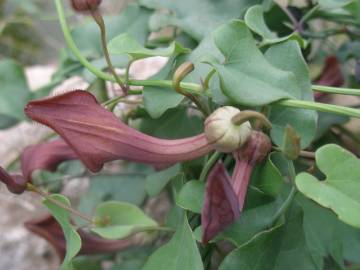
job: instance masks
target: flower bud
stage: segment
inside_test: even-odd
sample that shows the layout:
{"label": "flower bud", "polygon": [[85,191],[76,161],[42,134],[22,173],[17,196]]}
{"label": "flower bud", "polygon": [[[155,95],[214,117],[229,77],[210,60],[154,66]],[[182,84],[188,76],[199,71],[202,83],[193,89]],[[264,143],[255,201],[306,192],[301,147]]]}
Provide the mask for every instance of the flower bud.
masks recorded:
{"label": "flower bud", "polygon": [[234,107],[229,106],[225,106],[220,108],[215,111],[206,119],[205,124],[205,135],[208,141],[213,148],[221,152],[232,152],[241,147],[248,139],[251,134],[252,129],[249,120],[243,123],[238,125],[233,123],[232,118],[239,114],[240,110]]}
{"label": "flower bud", "polygon": [[89,11],[97,9],[100,4],[101,4],[102,0],[71,0],[71,2],[73,9],[79,12]]}

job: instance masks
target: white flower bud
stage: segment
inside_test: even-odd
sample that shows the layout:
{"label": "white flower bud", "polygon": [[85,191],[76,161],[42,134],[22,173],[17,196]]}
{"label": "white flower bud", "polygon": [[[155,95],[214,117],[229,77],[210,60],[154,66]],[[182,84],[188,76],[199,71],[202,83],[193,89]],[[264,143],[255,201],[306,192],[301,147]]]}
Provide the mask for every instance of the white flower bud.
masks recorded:
{"label": "white flower bud", "polygon": [[229,106],[221,107],[215,111],[206,119],[205,124],[205,135],[208,141],[212,146],[212,147],[218,151],[227,153],[232,152],[239,148],[247,141],[251,134],[252,130],[250,123],[247,121],[239,125],[234,124],[232,120],[234,116],[238,115],[240,112],[240,110],[234,107]]}

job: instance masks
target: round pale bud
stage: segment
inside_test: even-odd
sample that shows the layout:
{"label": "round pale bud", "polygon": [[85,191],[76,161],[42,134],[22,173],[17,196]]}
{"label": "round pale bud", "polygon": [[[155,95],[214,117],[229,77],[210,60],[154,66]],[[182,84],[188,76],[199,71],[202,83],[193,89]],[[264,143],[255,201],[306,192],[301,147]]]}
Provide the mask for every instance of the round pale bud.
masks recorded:
{"label": "round pale bud", "polygon": [[81,12],[89,11],[97,9],[100,4],[101,4],[102,0],[71,0],[71,3],[74,9],[75,10]]}
{"label": "round pale bud", "polygon": [[208,141],[212,146],[212,147],[218,151],[227,153],[232,152],[238,149],[247,141],[251,134],[252,130],[250,123],[247,121],[239,125],[233,123],[232,118],[239,114],[240,110],[234,107],[229,106],[221,107],[215,111],[206,119],[205,124],[205,135]]}

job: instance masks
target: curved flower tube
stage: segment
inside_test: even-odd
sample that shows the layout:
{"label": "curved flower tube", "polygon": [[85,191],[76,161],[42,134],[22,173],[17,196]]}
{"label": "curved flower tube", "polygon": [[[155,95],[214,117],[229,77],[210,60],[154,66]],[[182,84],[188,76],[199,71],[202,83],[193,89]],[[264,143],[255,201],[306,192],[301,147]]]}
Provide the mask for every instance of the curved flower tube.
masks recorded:
{"label": "curved flower tube", "polygon": [[25,114],[33,120],[50,127],[57,132],[74,151],[80,160],[84,163],[87,168],[93,172],[98,172],[103,166],[107,162],[120,159],[159,166],[194,159],[204,155],[213,150],[203,134],[184,139],[172,140],[161,139],[150,136],[136,130],[128,126],[122,122],[112,113],[108,111],[99,104],[94,96],[86,91],[77,90],[58,96],[29,102],[25,109]]}
{"label": "curved flower tube", "polygon": [[246,144],[240,149],[234,152],[236,163],[233,173],[232,178],[232,185],[238,199],[239,206],[240,212],[243,208],[244,204],[246,198],[247,190],[251,176],[253,170],[256,165],[263,161],[271,150],[271,142],[268,136],[261,132],[254,131],[251,135]]}
{"label": "curved flower tube", "polygon": [[7,173],[4,169],[0,167],[0,181],[4,183],[7,187],[9,191],[16,194],[20,194],[24,192],[27,188],[27,183],[32,182],[32,174],[34,171],[43,169],[44,170],[54,171],[60,163],[67,160],[78,159],[74,151],[62,140],[55,140],[50,142],[29,146],[22,152],[21,157],[21,163],[22,175],[11,175]]}
{"label": "curved flower tube", "polygon": [[[66,242],[65,237],[63,231],[61,227],[52,215],[48,215],[36,220],[29,221],[24,224],[27,229],[31,232],[38,235],[46,240],[53,246],[59,257],[63,259],[66,253]],[[79,228],[78,232],[81,238],[82,242],[82,246],[79,254],[86,255],[91,255],[98,254],[109,253],[129,248],[140,243],[140,239],[133,238],[118,240],[107,240],[94,235],[87,232]]]}
{"label": "curved flower tube", "polygon": [[201,222],[203,230],[202,238],[202,242],[206,243],[238,218],[240,214],[238,202],[236,195],[231,185],[231,180],[222,162],[218,162],[213,168],[208,176],[205,194],[204,206],[203,206],[201,218]]}
{"label": "curved flower tube", "polygon": [[30,182],[32,173],[36,170],[44,170],[55,171],[59,164],[65,161],[69,160],[78,159],[74,151],[62,140],[58,139],[53,141],[48,142],[29,146],[25,149],[21,155],[21,164],[22,172],[25,178]]}

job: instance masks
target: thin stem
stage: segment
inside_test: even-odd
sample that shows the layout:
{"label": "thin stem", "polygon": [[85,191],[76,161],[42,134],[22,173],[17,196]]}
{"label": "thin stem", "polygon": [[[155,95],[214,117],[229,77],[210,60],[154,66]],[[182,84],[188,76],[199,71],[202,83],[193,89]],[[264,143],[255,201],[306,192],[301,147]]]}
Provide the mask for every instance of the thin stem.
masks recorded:
{"label": "thin stem", "polygon": [[203,168],[203,169],[200,175],[199,180],[200,181],[204,182],[209,172],[215,164],[220,158],[222,155],[222,153],[217,151],[214,152],[214,153],[207,162]]}
{"label": "thin stem", "polygon": [[98,25],[100,30],[101,36],[101,42],[104,55],[108,66],[110,71],[114,77],[116,81],[121,88],[125,95],[126,95],[128,88],[128,87],[124,85],[122,81],[116,72],[116,71],[111,61],[111,60],[107,46],[106,29],[104,21],[102,16],[98,9],[91,11],[91,14],[94,19],[94,20]]}
{"label": "thin stem", "polygon": [[311,110],[315,110],[324,112],[331,113],[353,117],[360,118],[360,110],[355,109],[342,106],[320,103],[316,102],[312,102],[300,100],[295,100],[287,99],[289,100],[284,100],[276,102],[275,104],[288,107],[297,108],[307,109]]}
{"label": "thin stem", "polygon": [[70,207],[69,207],[54,199],[49,194],[42,190],[31,184],[27,184],[27,189],[40,195],[47,200],[61,208],[76,216],[77,216],[91,224],[93,224],[93,219],[78,211]]}
{"label": "thin stem", "polygon": [[316,85],[312,85],[312,89],[315,91],[317,91],[327,93],[336,94],[349,95],[360,96],[360,89],[348,88],[333,87],[327,86]]}
{"label": "thin stem", "polygon": [[209,84],[212,77],[216,72],[215,68],[212,68],[210,72],[207,75],[204,81],[203,86],[204,89],[208,89],[209,88]]}
{"label": "thin stem", "polygon": [[256,111],[247,110],[243,110],[245,111],[242,111],[233,117],[231,120],[234,125],[240,125],[252,119],[256,119],[260,121],[262,125],[271,130],[272,126],[271,122],[267,119],[265,115]]}
{"label": "thin stem", "polygon": [[[314,152],[306,151],[300,151],[299,156],[310,159],[315,159],[315,154]],[[282,152],[282,149],[280,147],[272,146],[272,148],[273,150],[278,152]]]}
{"label": "thin stem", "polygon": [[65,40],[69,48],[81,64],[85,67],[91,72],[98,77],[108,81],[115,81],[115,78],[111,75],[104,72],[100,70],[95,67],[84,57],[83,56],[80,51],[77,47],[71,35],[71,32],[67,24],[65,15],[61,0],[53,0],[55,1],[56,9],[57,11],[60,24]]}
{"label": "thin stem", "polygon": [[132,64],[135,60],[130,60],[127,65],[125,72],[125,82],[128,86],[129,84],[130,69]]}

